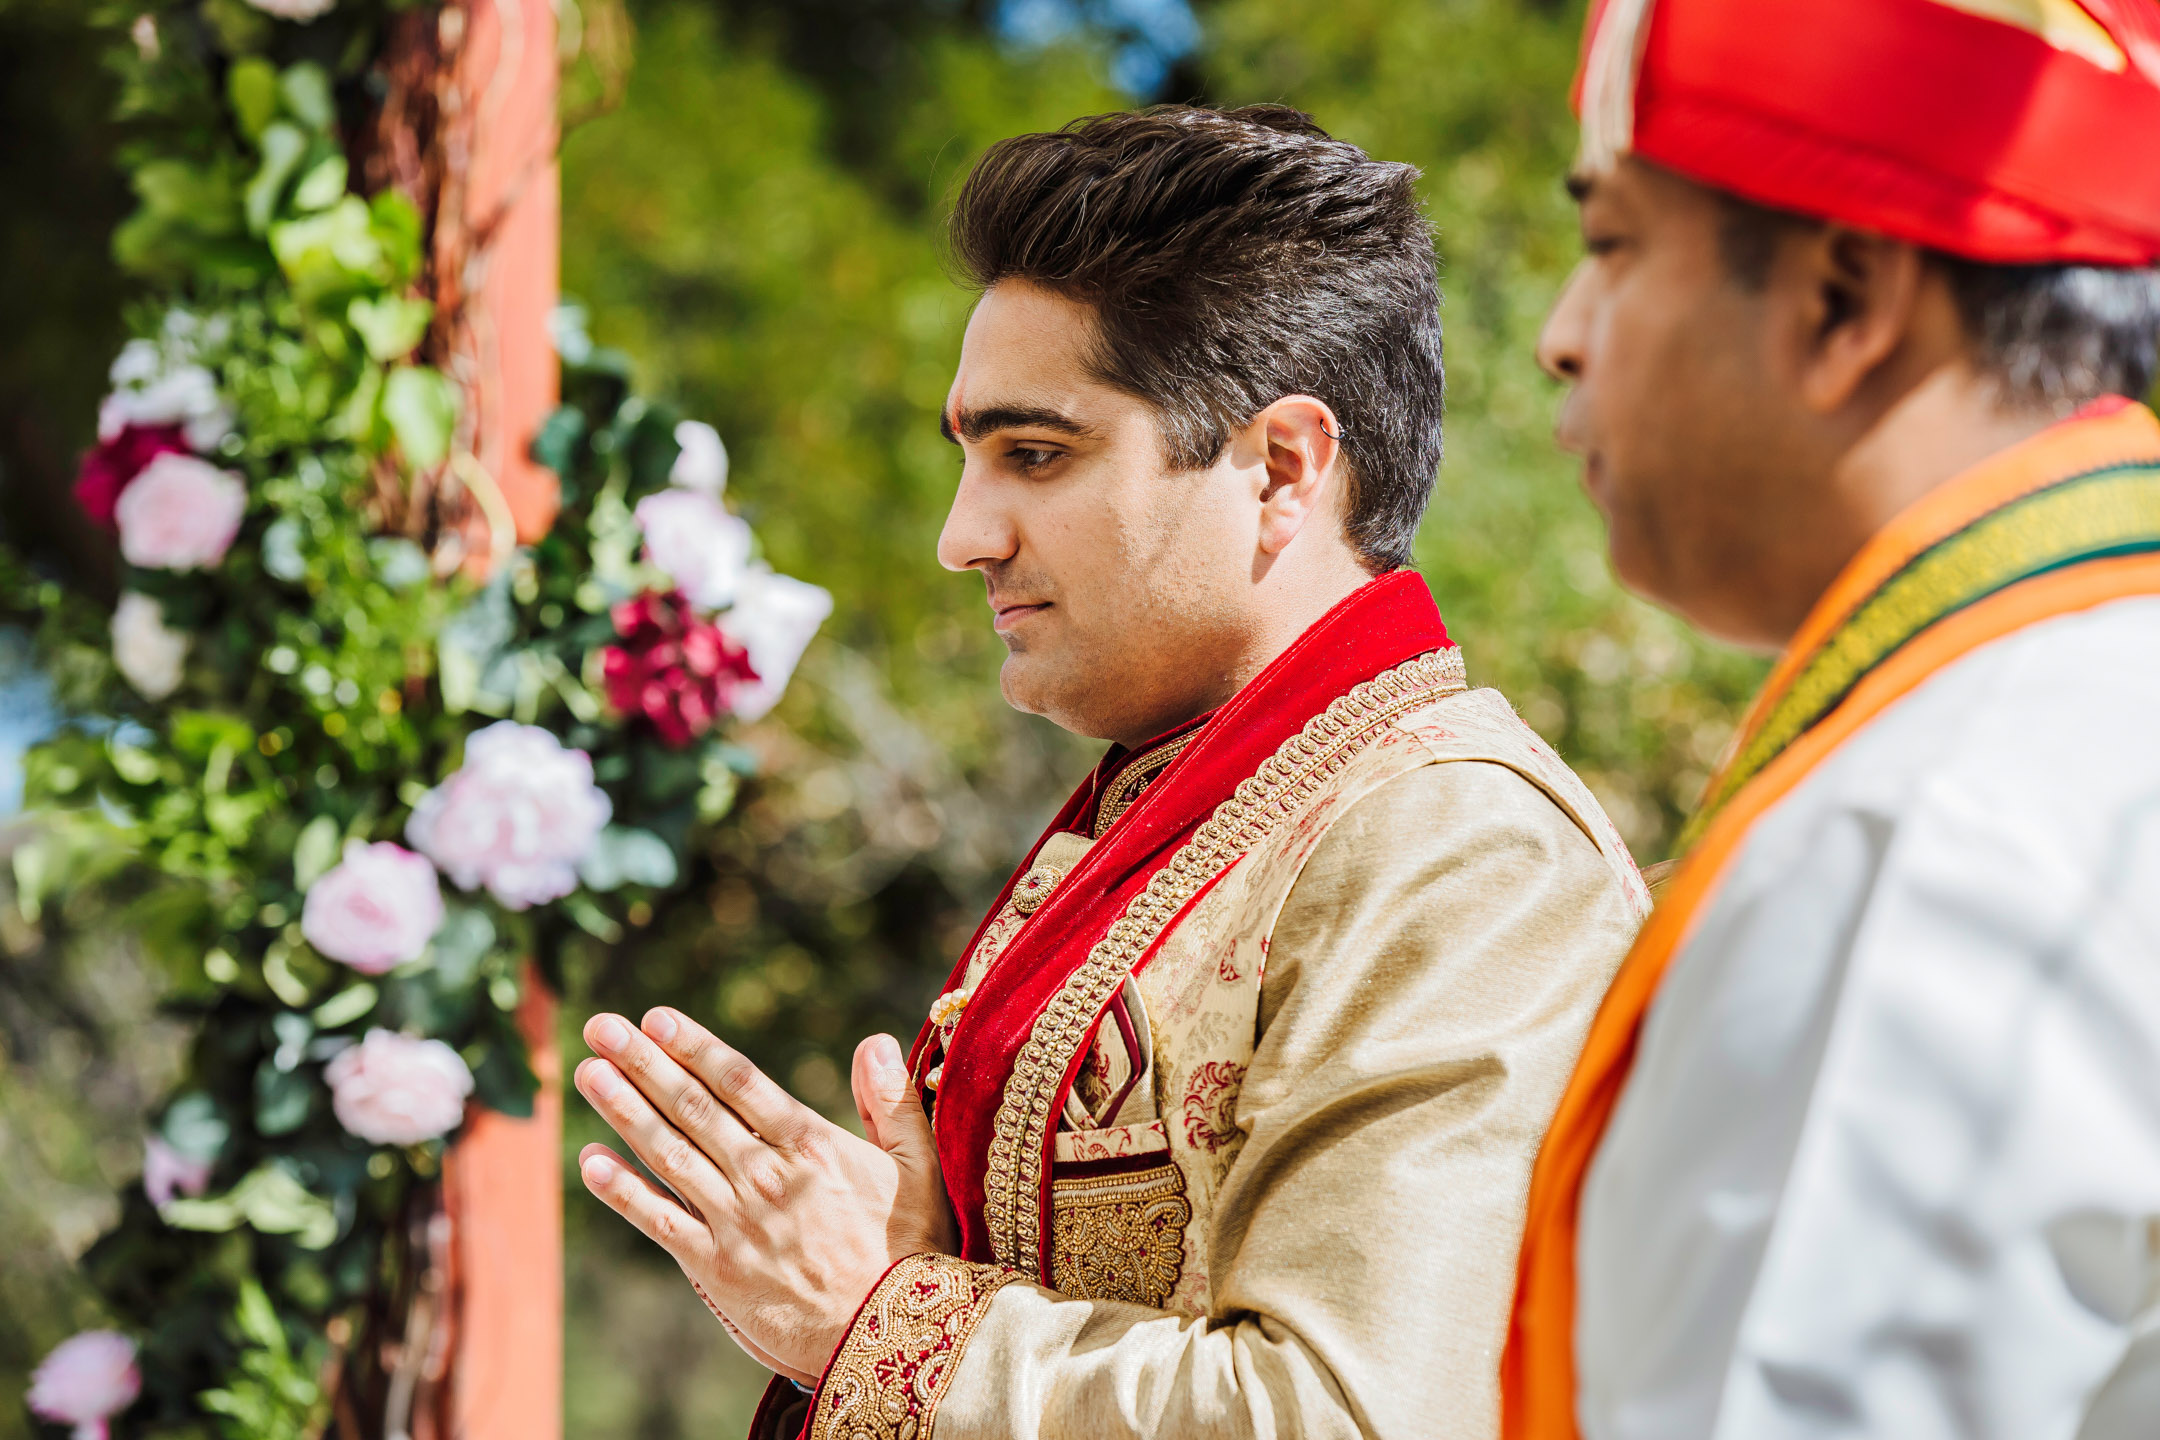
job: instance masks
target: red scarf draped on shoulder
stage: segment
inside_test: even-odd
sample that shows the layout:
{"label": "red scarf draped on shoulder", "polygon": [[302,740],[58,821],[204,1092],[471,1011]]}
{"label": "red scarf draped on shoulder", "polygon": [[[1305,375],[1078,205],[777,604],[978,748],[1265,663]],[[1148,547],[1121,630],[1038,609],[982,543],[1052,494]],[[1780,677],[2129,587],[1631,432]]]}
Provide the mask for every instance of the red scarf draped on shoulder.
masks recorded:
{"label": "red scarf draped on shoulder", "polygon": [[[1334,607],[1204,724],[1191,744],[1143,793],[1035,912],[975,988],[952,1036],[936,1097],[934,1125],[944,1178],[959,1224],[964,1259],[980,1262],[1007,1260],[994,1252],[986,1216],[986,1172],[998,1108],[1037,1021],[1148,882],[1227,798],[1292,736],[1351,688],[1409,660],[1451,645],[1430,590],[1416,572],[1395,571],[1365,585]],[[1077,826],[1095,798],[1093,777],[1071,797],[1043,836]],[[1060,1105],[1090,1044],[1099,1012],[1067,1068],[1052,1107]],[[1048,1216],[1048,1154],[1039,1166],[1038,1225]],[[925,1025],[910,1065],[917,1075],[938,1027]],[[948,989],[961,984],[980,929],[948,980]],[[983,925],[1004,906],[1010,881]],[[1015,879],[1033,864],[1033,849]]]}

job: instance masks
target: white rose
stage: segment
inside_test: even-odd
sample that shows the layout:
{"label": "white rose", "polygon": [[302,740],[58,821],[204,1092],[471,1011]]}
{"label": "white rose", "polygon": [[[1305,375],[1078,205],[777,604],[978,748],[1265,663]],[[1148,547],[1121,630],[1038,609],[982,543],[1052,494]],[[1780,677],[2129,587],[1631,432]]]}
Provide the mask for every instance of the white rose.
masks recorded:
{"label": "white rose", "polygon": [[166,698],[179,686],[190,641],[187,634],[164,625],[162,605],[154,598],[136,591],[123,592],[112,618],[111,633],[114,663],[122,675],[143,697],[154,702]]}
{"label": "white rose", "polygon": [[752,536],[748,523],[727,511],[715,497],[697,491],[677,488],[662,491],[640,500],[634,513],[644,535],[646,559],[663,572],[696,608],[710,612],[731,604],[750,557]]}
{"label": "white rose", "polygon": [[156,456],[121,494],[113,510],[123,556],[133,566],[180,571],[213,567],[221,562],[237,534],[246,509],[247,491],[240,477],[193,456],[169,452]]}
{"label": "white rose", "polygon": [[336,0],[246,0],[252,7],[276,17],[304,22],[313,20],[335,8]]}
{"label": "white rose", "polygon": [[669,480],[672,485],[716,497],[724,490],[729,468],[728,452],[719,434],[711,425],[697,421],[683,421],[674,429],[674,437],[681,449],[670,471]]}
{"label": "white rose", "polygon": [[116,387],[99,406],[99,439],[110,440],[129,424],[145,426],[181,425],[191,446],[201,452],[214,448],[231,429],[231,412],[217,393],[215,377],[201,365],[183,364],[165,370],[161,353],[151,341],[130,341],[113,364],[111,377]]}
{"label": "white rose", "polygon": [[405,829],[409,842],[463,890],[485,886],[498,902],[515,911],[559,898],[577,887],[577,869],[613,812],[608,796],[594,785],[591,759],[582,751],[563,747],[553,734],[537,727],[501,720],[468,738],[463,767],[417,803]]}
{"label": "white rose", "polygon": [[758,680],[737,690],[732,709],[744,722],[759,719],[776,705],[803,653],[834,605],[830,593],[817,586],[765,569],[747,571],[738,585],[734,606],[717,619],[721,628],[747,650]]}
{"label": "white rose", "polygon": [[157,378],[164,369],[164,357],[156,342],[142,337],[127,341],[110,366],[109,379],[114,386],[126,388],[142,386]]}

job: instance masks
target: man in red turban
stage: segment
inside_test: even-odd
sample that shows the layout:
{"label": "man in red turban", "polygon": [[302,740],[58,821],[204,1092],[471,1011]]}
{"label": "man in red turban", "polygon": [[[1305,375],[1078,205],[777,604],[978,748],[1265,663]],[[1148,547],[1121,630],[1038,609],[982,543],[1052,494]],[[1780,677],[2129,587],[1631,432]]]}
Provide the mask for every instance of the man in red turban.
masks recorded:
{"label": "man in red turban", "polygon": [[1514,1437],[2151,1436],[2160,1430],[2160,427],[2147,407],[2160,331],[2160,10],[2155,0],[1607,0],[1593,9],[1577,96],[1584,137],[1575,189],[1588,253],[1547,322],[1540,361],[1569,387],[1559,439],[1582,456],[1622,579],[1714,635],[1781,656],[1683,838],[1684,854],[1602,1009],[1536,1168],[1502,1389],[1505,1433]]}

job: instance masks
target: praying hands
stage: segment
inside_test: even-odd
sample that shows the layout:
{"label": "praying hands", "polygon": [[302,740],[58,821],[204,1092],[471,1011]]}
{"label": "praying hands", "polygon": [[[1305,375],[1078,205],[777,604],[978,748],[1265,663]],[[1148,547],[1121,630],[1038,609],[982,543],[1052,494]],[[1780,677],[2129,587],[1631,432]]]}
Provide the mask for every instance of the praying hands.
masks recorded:
{"label": "praying hands", "polygon": [[868,1140],[857,1137],[791,1097],[742,1055],[677,1010],[656,1007],[638,1030],[613,1013],[591,1018],[583,1034],[596,1055],[578,1066],[575,1085],[671,1193],[655,1187],[604,1145],[588,1145],[580,1155],[580,1173],[591,1191],[671,1255],[737,1342],[757,1361],[801,1384],[814,1383],[845,1335],[860,1304],[894,1262],[911,1254],[958,1248],[929,1125],[896,1041],[884,1034],[864,1040],[853,1057],[852,1088]]}

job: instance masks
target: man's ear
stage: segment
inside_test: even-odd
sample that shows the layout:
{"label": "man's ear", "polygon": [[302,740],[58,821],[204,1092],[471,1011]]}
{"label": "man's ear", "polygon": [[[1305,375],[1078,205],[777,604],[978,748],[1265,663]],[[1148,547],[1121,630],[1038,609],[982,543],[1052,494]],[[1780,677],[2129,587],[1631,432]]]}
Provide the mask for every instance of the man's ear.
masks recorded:
{"label": "man's ear", "polygon": [[1280,398],[1256,415],[1252,428],[1264,460],[1265,478],[1259,497],[1262,509],[1259,530],[1259,549],[1269,554],[1280,554],[1309,522],[1331,518],[1339,503],[1343,428],[1331,408],[1314,397],[1300,394]]}
{"label": "man's ear", "polygon": [[1916,245],[1832,224],[1795,230],[1787,238],[1771,283],[1794,302],[1792,337],[1802,400],[1815,413],[1828,416],[1846,407],[1899,351],[1914,330],[1925,274],[1925,259]]}

